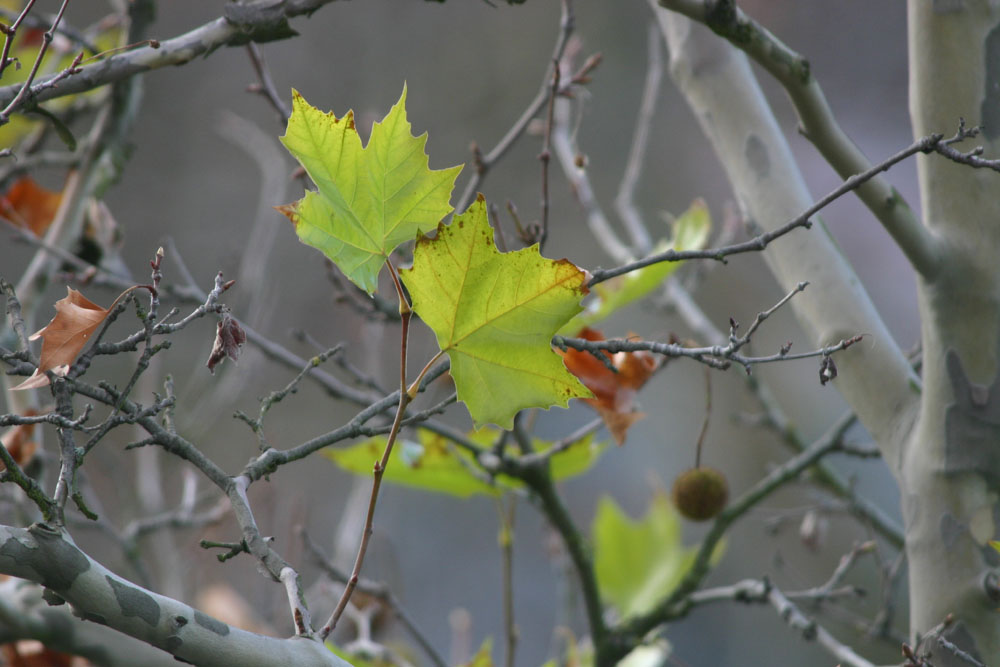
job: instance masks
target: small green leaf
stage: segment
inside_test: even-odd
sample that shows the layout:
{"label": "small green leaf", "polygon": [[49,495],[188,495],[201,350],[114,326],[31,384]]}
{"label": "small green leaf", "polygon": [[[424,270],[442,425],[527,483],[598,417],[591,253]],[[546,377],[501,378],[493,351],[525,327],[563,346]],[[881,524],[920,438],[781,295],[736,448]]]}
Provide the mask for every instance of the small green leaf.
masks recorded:
{"label": "small green leaf", "polygon": [[692,565],[697,549],[684,547],[681,542],[681,525],[677,513],[665,493],[658,493],[653,499],[645,517],[636,521],[628,517],[611,498],[605,496],[600,500],[592,528],[595,557],[595,570],[602,597],[617,608],[623,618],[647,612],[660,600],[675,588]]}
{"label": "small green leaf", "polygon": [[421,236],[415,245],[413,267],[400,273],[412,297],[413,309],[436,334],[439,347],[449,355],[458,398],[465,402],[476,425],[492,423],[509,429],[518,410],[531,407],[567,406],[570,397],[591,397],[591,393],[568,371],[549,343],[556,330],[580,310],[579,300],[586,294],[585,273],[567,260],[552,261],[541,256],[537,246],[502,254],[495,248],[482,194],[463,215],[456,215],[450,226],[439,225],[435,239]]}
{"label": "small green leaf", "polygon": [[318,188],[318,192],[307,192],[305,198],[278,209],[291,219],[302,242],[319,249],[344,272],[347,277],[370,294],[376,291],[378,274],[385,260],[402,243],[413,239],[418,232],[431,229],[452,210],[449,200],[461,166],[440,170],[429,170],[425,147],[427,135],[412,136],[405,109],[406,86],[400,98],[380,124],[375,122],[367,148],[363,147],[355,125],[353,110],[340,119],[331,113],[324,113],[308,104],[297,91],[293,91],[293,110],[282,142],[304,168]]}
{"label": "small green leaf", "polygon": [[[586,327],[590,327],[607,318],[616,311],[646,296],[661,285],[684,262],[660,262],[594,286],[594,295],[581,312],[559,330],[559,335],[573,336]],[[675,222],[673,240],[658,244],[652,254],[658,254],[669,249],[682,250],[702,249],[707,242],[711,224],[710,213],[704,201],[698,198]]]}
{"label": "small green leaf", "polygon": [[990,546],[991,546],[999,552],[1000,552],[1000,541],[993,540],[989,542]]}
{"label": "small green leaf", "polygon": [[[498,495],[507,489],[524,486],[520,481],[500,474],[492,485],[472,473],[478,468],[469,452],[451,444],[445,437],[426,429],[418,429],[417,440],[397,440],[382,481],[465,498],[475,495]],[[594,464],[608,443],[593,443],[593,437],[589,435],[554,455],[550,459],[552,475],[556,481],[582,474]],[[326,449],[323,454],[350,473],[368,476],[372,475],[374,462],[380,459],[386,443],[386,436],[378,436],[343,449]],[[487,428],[467,434],[468,439],[488,450],[500,434],[496,430]],[[535,453],[544,453],[556,443],[536,439],[532,442]]]}

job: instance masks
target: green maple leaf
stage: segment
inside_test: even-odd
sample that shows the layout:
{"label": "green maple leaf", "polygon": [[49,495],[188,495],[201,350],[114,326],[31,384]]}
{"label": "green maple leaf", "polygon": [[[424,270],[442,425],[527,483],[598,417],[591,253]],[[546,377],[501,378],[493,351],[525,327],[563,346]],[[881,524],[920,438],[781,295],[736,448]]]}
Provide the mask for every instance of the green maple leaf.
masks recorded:
{"label": "green maple leaf", "polygon": [[[693,563],[698,549],[684,546],[681,541],[681,523],[676,511],[665,494],[659,492],[652,500],[646,515],[640,520],[630,519],[610,497],[603,497],[599,502],[592,528],[595,560],[594,567],[601,596],[616,607],[624,618],[646,612],[678,585]],[[713,556],[713,560],[721,555],[721,542]]]}
{"label": "green maple leaf", "polygon": [[309,104],[297,91],[293,91],[293,108],[282,143],[303,167],[319,190],[308,191],[302,199],[278,209],[292,220],[301,241],[322,251],[352,281],[370,294],[376,291],[378,274],[385,260],[400,244],[433,227],[452,210],[449,200],[461,166],[440,170],[429,170],[425,147],[427,135],[413,136],[405,112],[406,86],[401,97],[381,123],[374,123],[368,147],[363,147],[355,126],[353,110],[339,119],[332,113],[324,113]]}
{"label": "green maple leaf", "polygon": [[566,406],[570,398],[591,396],[590,392],[566,369],[560,357],[551,350],[550,340],[555,331],[580,310],[579,300],[587,293],[585,273],[566,259],[556,261],[542,258],[536,246],[504,254],[494,248],[493,233],[487,219],[485,199],[480,195],[464,214],[456,216],[450,226],[438,225],[436,238],[420,237],[415,245],[413,267],[400,272],[411,295],[413,309],[435,333],[441,350],[449,355],[458,398],[466,403],[475,424],[495,423],[503,428],[511,428],[514,415],[523,408],[534,407]]}

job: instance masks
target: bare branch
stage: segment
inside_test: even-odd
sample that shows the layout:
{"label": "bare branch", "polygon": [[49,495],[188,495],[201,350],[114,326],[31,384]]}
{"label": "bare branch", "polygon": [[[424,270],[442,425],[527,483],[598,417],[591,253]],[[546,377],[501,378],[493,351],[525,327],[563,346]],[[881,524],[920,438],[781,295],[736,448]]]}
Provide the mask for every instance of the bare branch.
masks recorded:
{"label": "bare branch", "polygon": [[287,29],[287,19],[315,11],[333,0],[286,0],[278,4],[238,5],[227,6],[225,15],[177,37],[159,42],[158,48],[151,45],[113,56],[93,64],[80,67],[78,72],[60,82],[58,87],[50,87],[50,83],[58,74],[43,78],[22,94],[20,83],[0,88],[0,103],[9,112],[19,111],[27,102],[38,103],[59,97],[83,92],[139,74],[167,66],[183,64],[223,46],[239,46],[253,41],[288,37],[291,33],[278,31]]}
{"label": "bare branch", "polygon": [[[837,123],[823,92],[811,71],[808,60],[792,50],[738,8],[733,0],[658,0],[661,7],[680,13],[707,26],[746,54],[775,78],[785,89],[799,118],[800,130],[816,147],[826,160],[843,179],[872,170],[870,162]],[[932,237],[900,194],[882,177],[873,174],[857,191],[858,196],[890,234],[917,271],[926,278],[932,276],[938,268],[939,252]]]}
{"label": "bare branch", "polygon": [[[464,210],[473,199],[483,180],[492,167],[516,142],[528,127],[530,123],[550,98],[550,87],[554,75],[550,64],[542,81],[539,91],[512,126],[491,151],[483,155],[477,146],[472,147],[475,157],[475,169],[469,182],[455,205],[455,210],[460,212]],[[562,58],[574,28],[571,0],[564,0],[559,30],[550,63],[558,63]]]}
{"label": "bare branch", "polygon": [[936,149],[943,142],[943,135],[932,134],[915,141],[911,145],[863,172],[850,176],[840,185],[800,214],[774,230],[763,233],[747,241],[712,249],[675,251],[670,250],[650,256],[614,269],[596,270],[592,272],[593,276],[587,286],[591,286],[617,276],[663,261],[680,261],[690,259],[711,259],[722,261],[729,255],[760,251],[767,247],[771,242],[800,227],[809,228],[812,224],[811,218],[824,208],[846,194],[856,190],[864,184],[898,163],[918,153],[925,153]]}

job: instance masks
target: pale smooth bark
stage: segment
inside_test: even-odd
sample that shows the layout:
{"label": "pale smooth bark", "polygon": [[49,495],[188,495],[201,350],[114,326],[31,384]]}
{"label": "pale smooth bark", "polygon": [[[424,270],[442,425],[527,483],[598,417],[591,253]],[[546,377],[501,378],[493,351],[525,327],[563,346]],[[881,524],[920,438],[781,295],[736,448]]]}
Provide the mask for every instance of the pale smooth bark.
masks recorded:
{"label": "pale smooth bark", "polygon": [[[959,621],[952,641],[990,665],[1000,654],[1000,621],[995,610],[999,602],[988,595],[983,582],[997,573],[998,554],[986,544],[1000,532],[1000,398],[997,356],[1000,326],[1000,173],[977,170],[932,155],[917,157],[924,224],[938,237],[944,259],[939,272],[931,279],[917,281],[922,320],[924,390],[919,423],[906,447],[901,482],[909,564],[911,633],[926,632],[950,613]],[[977,142],[985,147],[984,157],[997,158],[1000,133],[1000,9],[994,1],[936,2],[910,0],[908,7],[910,77],[910,112],[914,135],[953,131],[960,117],[985,129]],[[959,664],[947,650],[932,646],[934,665]],[[957,147],[970,150],[972,141]]]}

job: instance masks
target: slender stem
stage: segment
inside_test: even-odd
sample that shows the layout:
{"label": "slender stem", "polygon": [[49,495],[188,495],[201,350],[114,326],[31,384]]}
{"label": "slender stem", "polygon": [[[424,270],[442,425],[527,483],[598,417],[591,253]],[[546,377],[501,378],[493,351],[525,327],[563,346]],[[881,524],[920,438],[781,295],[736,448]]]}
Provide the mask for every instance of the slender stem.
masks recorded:
{"label": "slender stem", "polygon": [[437,361],[445,354],[444,350],[439,350],[425,365],[416,378],[404,392],[409,395],[411,400],[415,397],[425,376]]}
{"label": "slender stem", "polygon": [[506,642],[505,659],[505,667],[514,667],[516,646],[518,638],[518,631],[515,623],[513,595],[513,528],[516,503],[516,496],[511,496],[509,507],[505,505],[502,497],[496,501],[500,520],[500,531],[499,538],[502,560],[502,586],[504,626]]}
{"label": "slender stem", "polygon": [[2,54],[0,54],[0,77],[6,69],[11,63],[8,60],[11,48],[16,36],[16,33],[21,24],[31,11],[36,0],[28,0],[23,9],[11,25],[4,30],[5,36],[5,40]]}
{"label": "slender stem", "polygon": [[383,476],[408,405],[412,399],[406,389],[406,364],[408,341],[408,332],[412,311],[407,301],[394,266],[387,257],[386,263],[397,292],[401,321],[400,365],[400,395],[396,413],[381,459],[375,463],[373,471],[373,483],[361,541],[351,575],[334,612],[319,633],[321,639],[325,640],[335,627],[346,607],[359,581],[362,566],[373,531],[374,513]]}
{"label": "slender stem", "polygon": [[662,77],[663,63],[661,42],[663,38],[655,22],[650,24],[648,32],[648,52],[647,69],[643,92],[636,120],[630,150],[617,195],[614,204],[625,229],[628,233],[636,254],[640,256],[648,254],[653,246],[650,235],[634,202],[636,187],[642,173],[651,124],[655,109]]}
{"label": "slender stem", "polygon": [[[580,582],[588,623],[595,647],[600,656],[610,636],[605,622],[592,559],[584,537],[577,528],[566,507],[556,491],[547,465],[522,469],[520,476],[531,489],[542,504],[542,508],[545,515],[562,538]],[[602,664],[599,659],[597,664]]]}
{"label": "slender stem", "polygon": [[[415,641],[419,644],[435,667],[447,667],[447,662],[437,651],[429,640],[417,626],[415,621],[385,583],[361,579],[356,588],[363,593],[373,596],[387,606]],[[348,582],[348,576],[333,564],[303,529],[302,535],[305,546],[321,569],[334,580],[343,583]]]}
{"label": "slender stem", "polygon": [[[547,71],[539,91],[512,126],[492,150],[476,159],[476,170],[455,206],[455,211],[463,211],[473,199],[476,191],[493,165],[502,158],[524,132],[539,111],[550,97],[549,88],[553,76]],[[563,1],[559,31],[550,62],[557,63],[561,60],[574,28],[575,19],[570,1]]]}
{"label": "slender stem", "polygon": [[592,272],[592,278],[588,283],[588,288],[617,276],[654,264],[665,261],[679,261],[689,259],[712,259],[724,262],[727,256],[742,253],[761,251],[774,240],[783,236],[800,227],[809,228],[812,223],[810,218],[831,203],[848,193],[853,191],[898,163],[918,153],[935,151],[945,138],[940,134],[932,134],[917,140],[905,149],[889,157],[867,170],[850,176],[840,185],[800,214],[780,227],[743,242],[712,249],[676,251],[670,250],[643,258],[612,269],[599,269]]}
{"label": "slender stem", "polygon": [[[555,100],[558,94],[560,83],[560,69],[558,61],[553,61],[552,77],[547,109],[543,143],[543,148],[539,156],[541,164],[541,187],[542,191],[541,204],[541,228],[538,238],[539,252],[543,248],[548,236],[549,204],[549,164],[551,160],[551,137],[553,124]],[[566,3],[564,2],[564,13],[566,10]]]}
{"label": "slender stem", "polygon": [[697,440],[696,451],[695,468],[699,468],[703,443],[707,433],[711,414],[712,405],[711,374],[707,366],[703,368],[705,380],[706,404],[704,420]]}

